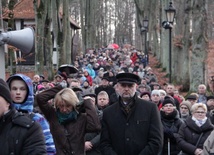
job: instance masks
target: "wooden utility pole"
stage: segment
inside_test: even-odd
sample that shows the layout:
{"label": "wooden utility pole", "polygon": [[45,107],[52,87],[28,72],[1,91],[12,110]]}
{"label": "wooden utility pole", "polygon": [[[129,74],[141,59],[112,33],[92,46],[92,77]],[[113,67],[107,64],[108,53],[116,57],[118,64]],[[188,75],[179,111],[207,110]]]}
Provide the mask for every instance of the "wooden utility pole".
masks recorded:
{"label": "wooden utility pole", "polygon": [[0,0],[0,78],[4,79],[5,81],[5,60],[4,47],[4,43],[1,41],[2,37],[1,39],[1,34],[3,31],[3,23],[2,8],[2,1]]}

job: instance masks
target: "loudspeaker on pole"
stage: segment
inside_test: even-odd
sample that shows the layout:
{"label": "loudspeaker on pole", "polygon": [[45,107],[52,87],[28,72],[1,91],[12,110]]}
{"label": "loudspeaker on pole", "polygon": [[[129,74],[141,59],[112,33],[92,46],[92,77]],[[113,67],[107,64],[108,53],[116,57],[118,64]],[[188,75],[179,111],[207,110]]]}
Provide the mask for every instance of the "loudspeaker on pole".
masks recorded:
{"label": "loudspeaker on pole", "polygon": [[21,30],[19,30],[0,33],[0,45],[3,44],[8,44],[13,46],[19,49],[24,53],[28,53],[34,50],[35,41],[34,32],[33,28],[29,27]]}

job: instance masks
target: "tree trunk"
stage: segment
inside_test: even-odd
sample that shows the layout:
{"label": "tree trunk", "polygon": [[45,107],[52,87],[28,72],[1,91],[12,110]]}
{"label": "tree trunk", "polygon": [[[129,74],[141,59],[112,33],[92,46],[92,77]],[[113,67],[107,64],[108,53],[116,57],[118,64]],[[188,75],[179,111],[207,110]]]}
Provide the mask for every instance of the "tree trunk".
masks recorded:
{"label": "tree trunk", "polygon": [[177,11],[176,16],[176,24],[173,29],[175,35],[173,38],[173,61],[172,78],[174,83],[178,83],[182,85],[184,90],[188,90],[189,88],[189,55],[191,43],[190,38],[190,28],[191,4],[191,0],[185,0],[185,2],[178,0],[174,2],[175,8],[180,8],[178,9],[182,11]]}
{"label": "tree trunk", "polygon": [[40,3],[37,2],[39,1],[34,1],[34,8],[36,16],[35,15],[36,27],[36,35],[35,56],[35,73],[38,74],[43,74],[44,68],[44,53],[45,47],[44,49],[45,41],[45,37],[46,39],[45,32],[45,23],[47,15],[47,1],[45,0],[40,0]]}
{"label": "tree trunk", "polygon": [[206,40],[207,36],[207,15],[206,4],[206,0],[193,0],[192,7],[193,8],[192,13],[193,16],[192,21],[192,34],[193,40],[192,51],[190,59],[190,83],[191,83],[190,87],[190,91],[196,91],[199,84],[206,84],[205,79],[205,70],[206,70],[205,66],[205,62],[207,55],[207,44]]}

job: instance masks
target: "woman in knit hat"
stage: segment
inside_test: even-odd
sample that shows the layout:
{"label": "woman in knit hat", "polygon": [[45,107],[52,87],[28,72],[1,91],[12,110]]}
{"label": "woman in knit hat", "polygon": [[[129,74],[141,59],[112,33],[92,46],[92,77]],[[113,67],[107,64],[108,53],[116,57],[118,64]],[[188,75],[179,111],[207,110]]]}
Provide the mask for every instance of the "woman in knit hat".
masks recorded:
{"label": "woman in knit hat", "polygon": [[[178,133],[179,129],[182,124],[182,121],[180,120],[178,111],[176,109],[175,103],[174,99],[170,96],[166,96],[163,101],[161,111],[160,110],[162,125],[163,125],[164,137],[164,143],[162,153],[162,155],[167,155],[169,148],[170,150],[171,155],[177,155],[180,151],[180,150],[177,146],[176,139],[174,136],[175,133]],[[170,145],[167,144],[171,143],[170,144]]]}

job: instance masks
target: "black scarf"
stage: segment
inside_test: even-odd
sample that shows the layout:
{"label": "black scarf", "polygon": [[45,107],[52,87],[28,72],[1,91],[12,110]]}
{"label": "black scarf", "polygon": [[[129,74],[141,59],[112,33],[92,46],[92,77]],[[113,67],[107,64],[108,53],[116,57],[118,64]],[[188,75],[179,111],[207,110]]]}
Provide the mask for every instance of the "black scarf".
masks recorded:
{"label": "black scarf", "polygon": [[124,104],[122,100],[120,98],[120,103],[122,111],[128,116],[133,108],[135,104],[133,103],[135,102],[133,97],[127,104]]}
{"label": "black scarf", "polygon": [[166,120],[174,120],[176,118],[177,112],[175,109],[173,112],[166,115],[167,114],[163,111],[161,111],[161,117]]}

